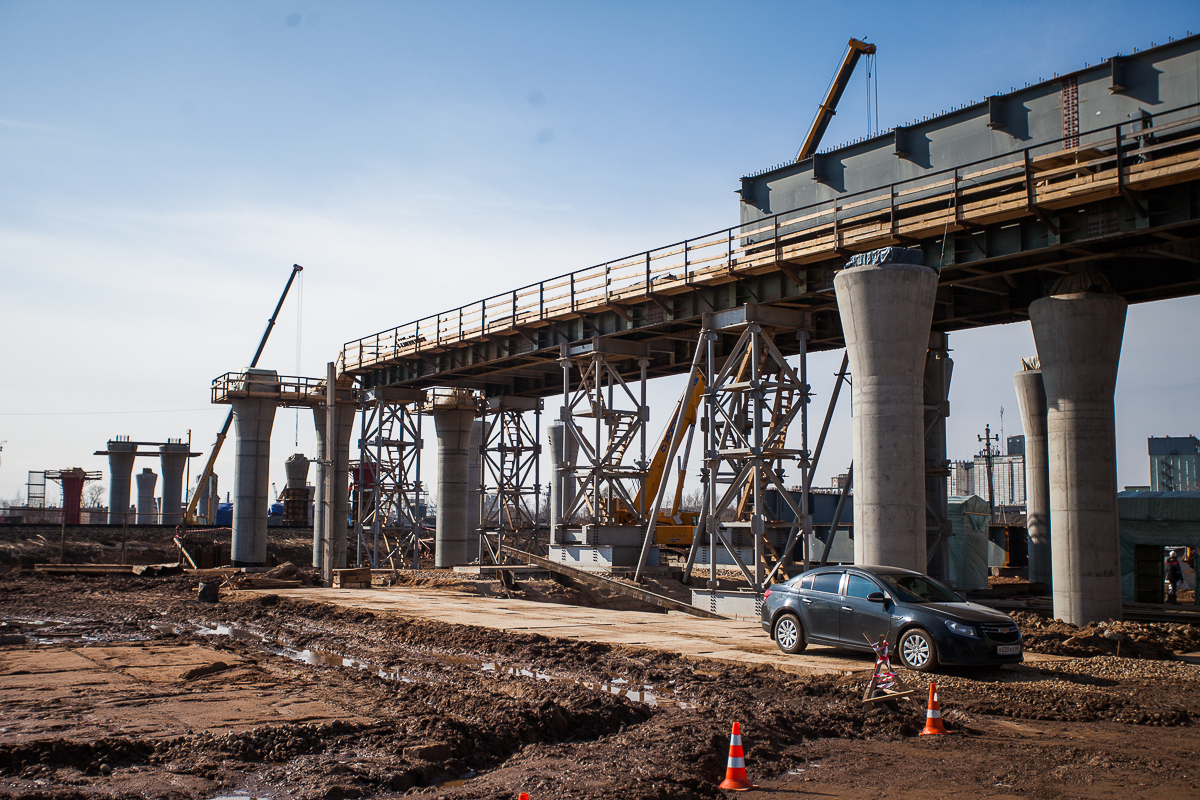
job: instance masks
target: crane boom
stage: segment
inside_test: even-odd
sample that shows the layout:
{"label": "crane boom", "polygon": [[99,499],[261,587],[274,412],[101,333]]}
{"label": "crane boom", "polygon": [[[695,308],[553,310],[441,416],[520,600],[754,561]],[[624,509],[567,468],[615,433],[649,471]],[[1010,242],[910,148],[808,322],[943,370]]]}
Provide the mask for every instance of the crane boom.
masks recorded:
{"label": "crane boom", "polygon": [[876,46],[850,37],[848,44],[848,49],[842,61],[826,96],[820,106],[808,134],[795,159],[797,163],[810,157],[815,153],[832,118],[836,112],[837,106],[860,57],[865,54],[870,55],[876,53]]}
{"label": "crane boom", "polygon": [[[256,367],[275,324],[282,307],[297,274],[303,270],[302,266],[294,264],[284,289],[272,314],[249,367],[251,369]],[[197,486],[201,487],[205,486],[213,472],[216,459],[226,438],[233,419],[233,412],[231,408],[212,448]],[[196,511],[201,493],[198,489],[192,495],[183,518],[186,524],[194,524]]]}

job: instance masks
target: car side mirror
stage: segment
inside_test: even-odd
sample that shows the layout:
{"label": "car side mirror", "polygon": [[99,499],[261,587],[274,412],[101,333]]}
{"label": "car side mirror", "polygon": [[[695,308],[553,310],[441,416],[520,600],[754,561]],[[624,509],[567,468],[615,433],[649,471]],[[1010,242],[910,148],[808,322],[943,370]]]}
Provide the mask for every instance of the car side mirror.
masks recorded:
{"label": "car side mirror", "polygon": [[875,602],[884,604],[888,601],[885,593],[876,591],[869,594],[866,599],[871,602]]}

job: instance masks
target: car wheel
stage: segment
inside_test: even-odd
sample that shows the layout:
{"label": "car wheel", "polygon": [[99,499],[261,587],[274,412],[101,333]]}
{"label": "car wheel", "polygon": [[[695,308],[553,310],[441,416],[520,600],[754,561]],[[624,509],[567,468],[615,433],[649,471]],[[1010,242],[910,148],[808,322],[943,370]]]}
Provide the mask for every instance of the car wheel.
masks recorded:
{"label": "car wheel", "polygon": [[805,640],[801,624],[797,616],[791,612],[780,615],[776,622],[774,631],[776,643],[781,651],[788,654],[795,654],[804,650],[807,644]]}
{"label": "car wheel", "polygon": [[935,669],[938,663],[936,647],[932,635],[926,630],[919,628],[913,628],[903,633],[897,648],[902,664],[909,669],[921,672],[929,672]]}

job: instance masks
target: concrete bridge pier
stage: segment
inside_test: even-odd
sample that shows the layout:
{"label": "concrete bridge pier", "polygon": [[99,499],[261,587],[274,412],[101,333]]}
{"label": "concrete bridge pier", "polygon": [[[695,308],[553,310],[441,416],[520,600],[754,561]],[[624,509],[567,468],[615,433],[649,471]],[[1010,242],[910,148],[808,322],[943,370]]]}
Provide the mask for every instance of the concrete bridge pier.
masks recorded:
{"label": "concrete bridge pier", "polygon": [[853,380],[853,443],[855,482],[855,563],[901,567],[923,572],[927,571],[926,543],[924,399],[923,383],[938,273],[912,261],[921,254],[892,247],[858,256],[833,279]]}
{"label": "concrete bridge pier", "polygon": [[[331,460],[332,466],[317,464],[314,523],[314,566],[323,568],[323,549],[326,536],[330,536],[332,569],[345,569],[348,561],[349,509],[349,470],[350,450],[356,407],[350,402],[335,402],[334,415],[334,435],[331,448],[327,443],[328,411],[326,405],[314,409],[314,419],[317,435],[317,460]],[[332,518],[326,521],[326,514]]]}
{"label": "concrete bridge pier", "polygon": [[1051,591],[1053,586],[1050,504],[1049,467],[1047,453],[1047,398],[1041,369],[1026,369],[1013,375],[1025,438],[1025,459],[1029,576],[1030,583],[1043,583],[1047,591]]}
{"label": "concrete bridge pier", "polygon": [[562,545],[561,528],[568,524],[564,516],[574,504],[576,494],[573,480],[570,480],[578,459],[578,441],[569,434],[562,420],[555,420],[547,428],[547,435],[551,460],[550,506],[549,510],[550,532],[550,545]]}
{"label": "concrete bridge pier", "polygon": [[182,520],[183,479],[190,448],[186,443],[169,440],[159,448],[162,477],[163,477],[161,519],[162,524],[176,525]]}
{"label": "concrete bridge pier", "polygon": [[1110,618],[1121,620],[1122,610],[1118,524],[1114,395],[1127,306],[1125,299],[1076,275],[1068,275],[1055,288],[1064,292],[1035,300],[1030,306],[1030,316],[1039,356],[1046,395],[1051,533],[1053,556],[1053,616],[1077,625]]}
{"label": "concrete bridge pier", "polygon": [[123,439],[111,440],[107,441],[107,451],[109,463],[109,501],[108,524],[120,524],[128,521],[131,496],[132,470],[134,465],[136,446],[128,441],[128,436]]}
{"label": "concrete bridge pier", "polygon": [[136,475],[137,493],[137,505],[136,524],[143,525],[150,525],[159,523],[158,515],[154,495],[158,476],[149,468],[144,468],[142,472]]}
{"label": "concrete bridge pier", "polygon": [[435,567],[444,568],[470,563],[478,554],[478,524],[479,506],[478,497],[480,456],[479,451],[482,440],[482,426],[474,424],[478,404],[472,396],[456,394],[434,396],[433,415],[438,443],[438,484],[437,525],[435,545]]}
{"label": "concrete bridge pier", "polygon": [[[267,549],[267,524],[270,482],[269,475],[270,442],[277,402],[273,397],[250,397],[232,399],[236,438],[232,540],[232,565],[236,567],[252,567],[265,566]],[[250,394],[278,394],[279,378],[274,370],[251,369],[246,371],[244,379]]]}

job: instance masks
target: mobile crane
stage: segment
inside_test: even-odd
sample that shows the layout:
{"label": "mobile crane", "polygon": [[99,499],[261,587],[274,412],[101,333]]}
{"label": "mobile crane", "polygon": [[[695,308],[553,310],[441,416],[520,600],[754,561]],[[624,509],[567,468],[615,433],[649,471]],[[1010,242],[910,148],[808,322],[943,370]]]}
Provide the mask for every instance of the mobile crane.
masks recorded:
{"label": "mobile crane", "polygon": [[803,161],[816,153],[824,134],[836,111],[837,106],[859,60],[862,55],[873,55],[876,51],[876,46],[850,37],[847,50],[824,99],[820,105],[815,119],[795,159],[796,164]]}

